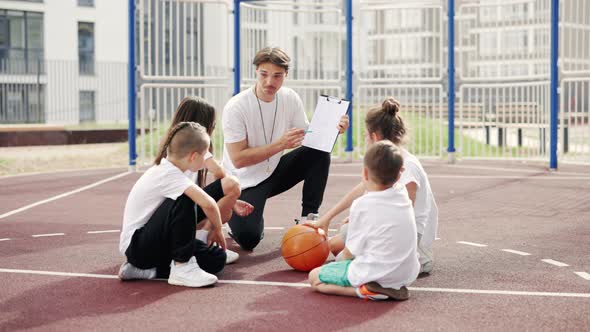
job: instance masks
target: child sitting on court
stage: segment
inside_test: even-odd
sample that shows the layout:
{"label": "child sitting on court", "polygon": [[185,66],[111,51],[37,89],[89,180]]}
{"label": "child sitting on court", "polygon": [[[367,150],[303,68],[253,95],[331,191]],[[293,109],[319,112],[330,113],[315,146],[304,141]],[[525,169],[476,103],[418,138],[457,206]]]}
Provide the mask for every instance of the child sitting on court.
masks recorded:
{"label": "child sitting on court", "polygon": [[[204,157],[210,147],[210,139],[204,127],[192,122],[180,122],[169,130],[167,138],[163,146],[167,151],[167,157],[147,170],[133,186],[126,203],[119,248],[121,253],[128,259],[119,269],[120,280],[163,278],[167,277],[169,284],[191,287],[200,287],[213,284],[218,280],[214,274],[222,270],[226,263],[225,241],[222,231],[220,212],[216,201],[184,174],[188,170],[195,172],[204,166]],[[196,227],[195,204],[201,207],[211,225],[208,243],[195,239]],[[222,246],[209,246],[214,242]]]}
{"label": "child sitting on court", "polygon": [[[428,177],[418,158],[402,147],[406,138],[407,128],[400,114],[400,103],[392,97],[387,97],[382,104],[369,110],[365,118],[365,128],[366,142],[370,145],[377,141],[388,140],[400,148],[403,159],[403,166],[404,170],[398,182],[405,186],[414,208],[418,242],[417,247],[421,268],[420,273],[431,273],[434,265],[433,246],[438,226],[438,210]],[[317,221],[317,226],[327,230],[332,219],[351,205],[353,200],[363,195],[365,191],[364,183],[359,183],[334,206]],[[337,255],[344,248],[348,224],[344,223],[340,229],[339,233],[330,239],[330,246],[333,254]]]}
{"label": "child sitting on court", "polygon": [[312,289],[322,293],[351,296],[374,300],[406,300],[410,296],[406,286],[410,284],[417,278],[420,268],[417,251],[416,228],[412,203],[404,186],[398,183],[402,169],[403,159],[400,150],[389,141],[380,141],[371,146],[364,157],[363,180],[367,193],[354,201],[350,209],[349,224],[345,247],[340,255],[343,259],[312,270],[308,276]]}

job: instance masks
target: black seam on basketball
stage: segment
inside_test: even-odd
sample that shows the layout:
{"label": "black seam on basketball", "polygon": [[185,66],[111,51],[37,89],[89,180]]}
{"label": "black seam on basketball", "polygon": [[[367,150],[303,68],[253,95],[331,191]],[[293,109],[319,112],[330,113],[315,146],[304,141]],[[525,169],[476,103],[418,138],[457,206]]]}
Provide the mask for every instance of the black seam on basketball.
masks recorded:
{"label": "black seam on basketball", "polygon": [[313,229],[308,229],[310,230],[306,230],[306,232],[301,232],[297,233],[294,235],[286,239],[283,238],[281,244],[282,247],[282,244],[288,240],[293,238],[294,237],[304,234],[307,234],[311,232],[315,232],[315,230]]}
{"label": "black seam on basketball", "polygon": [[[327,241],[328,240],[324,240],[322,241],[316,245],[304,251],[298,253],[298,254],[286,257],[283,258],[286,259],[298,256],[307,252],[319,246],[323,243]],[[329,253],[328,254],[329,256]]]}

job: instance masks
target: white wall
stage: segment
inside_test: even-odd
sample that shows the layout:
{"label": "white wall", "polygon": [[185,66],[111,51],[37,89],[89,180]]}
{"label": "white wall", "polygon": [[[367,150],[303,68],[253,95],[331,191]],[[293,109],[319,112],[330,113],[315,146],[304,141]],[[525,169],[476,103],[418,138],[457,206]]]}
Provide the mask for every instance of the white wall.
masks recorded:
{"label": "white wall", "polygon": [[95,0],[95,7],[79,7],[76,0],[45,0],[44,6],[44,17],[45,59],[50,60],[78,60],[78,22],[94,22],[95,44],[95,62],[127,62],[128,47],[127,26],[127,1],[117,0]]}

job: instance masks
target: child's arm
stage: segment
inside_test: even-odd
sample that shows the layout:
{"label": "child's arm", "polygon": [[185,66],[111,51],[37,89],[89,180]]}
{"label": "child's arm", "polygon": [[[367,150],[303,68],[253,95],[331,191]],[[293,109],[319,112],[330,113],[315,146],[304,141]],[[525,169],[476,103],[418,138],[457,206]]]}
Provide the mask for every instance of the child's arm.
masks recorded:
{"label": "child's arm", "polygon": [[332,219],[345,210],[351,206],[353,201],[364,194],[365,190],[365,186],[364,181],[358,184],[348,193],[333,207],[317,221],[317,226],[324,229],[327,232],[329,226]]}
{"label": "child's arm", "polygon": [[194,185],[186,189],[184,193],[198,205],[201,207],[207,218],[210,221],[211,227],[208,238],[208,244],[216,243],[226,250],[226,244],[224,236],[222,232],[222,225],[220,213],[218,206],[214,199],[207,194],[199,186]]}
{"label": "child's arm", "polygon": [[406,187],[408,194],[409,197],[412,202],[412,206],[416,205],[415,204],[417,188],[417,184],[414,182],[408,182],[406,185]]}
{"label": "child's arm", "polygon": [[345,247],[340,253],[339,255],[338,255],[341,260],[350,260],[354,258],[354,254],[353,256],[349,249]]}
{"label": "child's arm", "polygon": [[226,175],[225,171],[221,165],[220,165],[213,157],[208,159],[205,162],[205,166],[213,175],[215,179],[221,179],[225,177]]}

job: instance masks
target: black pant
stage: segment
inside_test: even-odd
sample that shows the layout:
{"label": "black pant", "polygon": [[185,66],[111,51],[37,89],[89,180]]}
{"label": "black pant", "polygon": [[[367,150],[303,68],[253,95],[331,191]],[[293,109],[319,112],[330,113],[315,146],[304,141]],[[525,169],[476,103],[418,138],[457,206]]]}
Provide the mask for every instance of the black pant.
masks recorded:
{"label": "black pant", "polygon": [[[203,188],[202,189],[217,202],[225,196],[221,182],[221,179],[217,179],[208,185]],[[198,224],[206,218],[205,213],[199,205],[195,204],[194,206],[196,211],[196,218]]]}
{"label": "black pant", "polygon": [[263,213],[266,200],[290,189],[300,182],[304,181],[302,197],[302,216],[312,213],[317,213],[322,202],[328,176],[330,163],[330,154],[325,152],[305,147],[300,147],[281,157],[279,164],[271,176],[256,186],[242,190],[240,199],[254,205],[254,211],[248,217],[240,217],[234,214],[228,223],[231,229],[231,234],[235,241],[245,250],[251,250],[257,246],[261,239],[264,227]]}
{"label": "black pant", "polygon": [[196,257],[197,262],[202,269],[210,273],[218,273],[225,267],[226,253],[222,248],[214,246],[209,248],[205,242],[195,239],[196,227],[194,203],[189,197],[183,194],[175,200],[167,199],[159,206],[146,224],[134,232],[131,242],[125,253],[129,263],[139,268],[144,269],[156,268],[158,278],[168,278],[170,271],[170,264],[172,260],[179,262],[187,262],[192,256]]}

